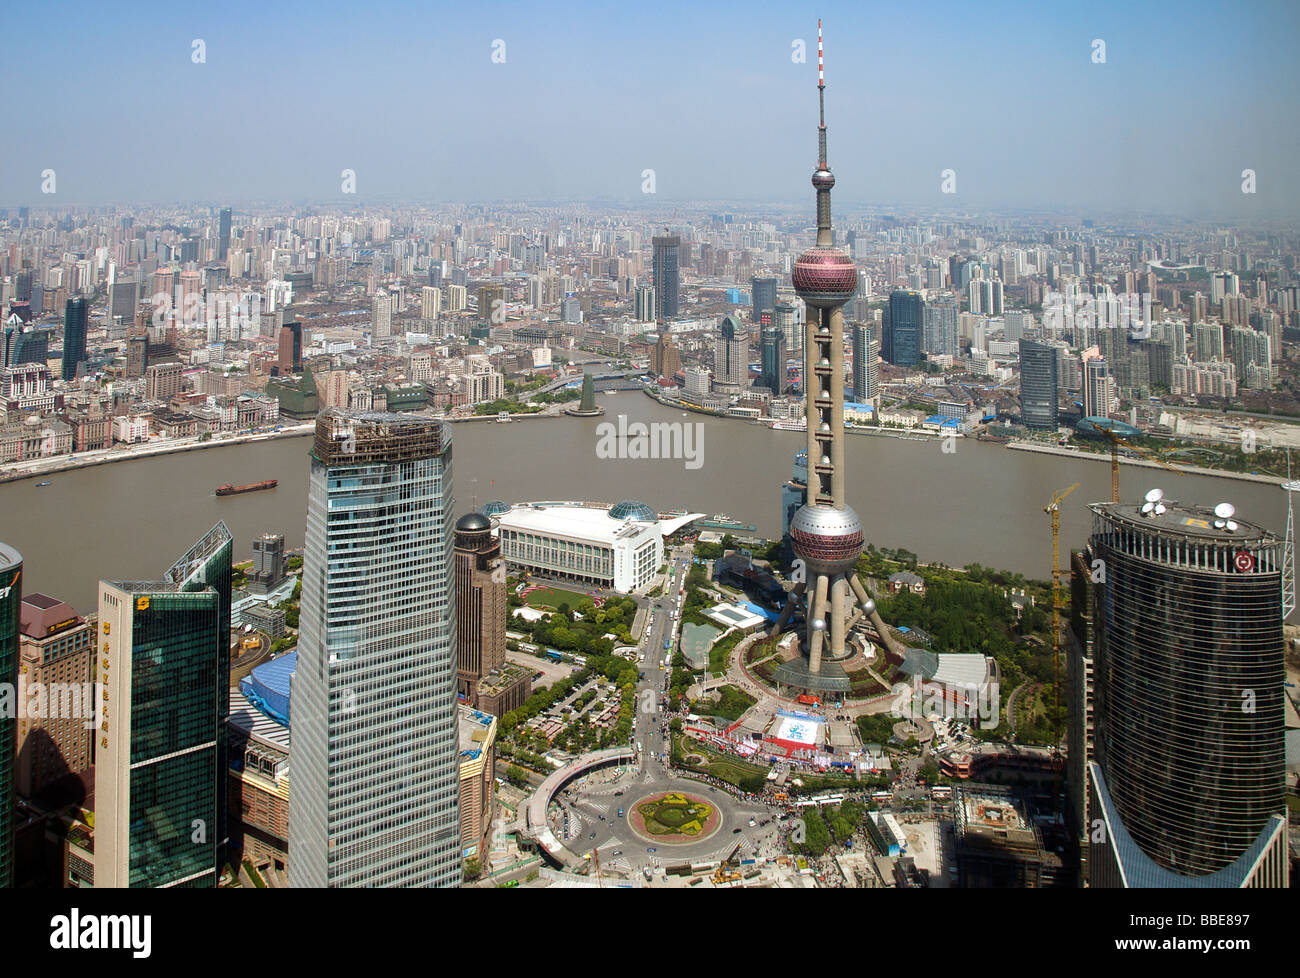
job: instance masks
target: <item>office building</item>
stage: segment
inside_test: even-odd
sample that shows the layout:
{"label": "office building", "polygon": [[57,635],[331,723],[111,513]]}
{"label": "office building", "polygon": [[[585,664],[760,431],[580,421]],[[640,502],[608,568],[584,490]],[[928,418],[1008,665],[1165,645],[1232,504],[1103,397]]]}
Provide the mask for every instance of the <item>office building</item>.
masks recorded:
{"label": "office building", "polygon": [[87,303],[84,297],[78,296],[66,300],[65,313],[61,377],[64,381],[76,379],[78,365],[86,360],[87,319]]}
{"label": "office building", "polygon": [[[23,560],[21,554],[13,548],[0,542],[0,682],[6,683],[10,689],[16,690],[18,682]],[[14,860],[15,762],[17,742],[17,711],[0,711],[0,812],[3,816],[0,820],[0,888],[14,887]]]}
{"label": "office building", "polygon": [[17,793],[27,798],[36,797],[56,786],[80,787],[72,784],[78,775],[91,769],[93,761],[92,742],[96,725],[94,687],[95,618],[82,618],[68,603],[37,592],[22,596],[20,631],[20,673],[29,698],[36,691],[45,696],[46,709],[22,713],[18,719],[18,744],[15,776]]}
{"label": "office building", "polygon": [[1282,623],[1283,542],[1262,527],[1237,518],[1232,505],[1220,504],[1212,510],[1167,500],[1154,490],[1144,504],[1092,503],[1093,526],[1086,555],[1094,597],[1091,603],[1094,753],[1087,761],[1088,879],[1093,887],[1287,887],[1288,867],[1285,786],[1284,643]]}
{"label": "office building", "polygon": [[329,410],[318,418],[311,462],[297,669],[294,683],[293,788],[290,795],[289,872],[292,886],[449,887],[461,883],[458,741],[457,734],[451,430],[441,420],[414,416]]}
{"label": "office building", "polygon": [[232,210],[228,206],[220,210],[219,215],[218,238],[218,258],[223,261],[227,259],[230,244],[232,220]]}
{"label": "office building", "polygon": [[730,315],[723,318],[719,327],[719,335],[715,341],[713,380],[715,392],[727,394],[737,394],[749,386],[749,345],[747,328],[735,317]]}
{"label": "office building", "polygon": [[635,292],[635,319],[640,322],[650,322],[656,318],[655,289],[652,285],[637,285]]}
{"label": "office building", "polygon": [[455,524],[454,556],[456,579],[456,640],[458,667],[458,692],[472,703],[478,681],[489,672],[502,666],[506,661],[505,632],[508,613],[505,565],[501,557],[500,543],[493,534],[490,520],[481,513],[469,513]]}
{"label": "office building", "polygon": [[303,368],[303,341],[301,324],[297,322],[286,322],[281,327],[278,340],[278,368],[281,375],[293,374],[301,372]]}
{"label": "office building", "polygon": [[751,279],[752,323],[761,326],[771,322],[776,302],[777,286],[777,281],[775,277],[755,277]]}
{"label": "office building", "polygon": [[792,303],[783,301],[776,304],[773,311],[773,325],[782,331],[784,349],[789,356],[801,356],[803,351],[803,332],[800,325],[796,319],[796,308]]}
{"label": "office building", "polygon": [[389,293],[381,292],[372,298],[372,335],[377,340],[386,339],[392,335],[392,320],[393,304]]}
{"label": "office building", "polygon": [[656,377],[672,379],[682,367],[680,355],[672,341],[670,332],[666,329],[659,334],[653,357],[653,365]]}
{"label": "office building", "polygon": [[1092,357],[1085,361],[1083,367],[1083,401],[1085,417],[1107,417],[1112,409],[1114,401],[1114,380],[1111,376],[1109,363],[1104,357]]}
{"label": "office building", "polygon": [[874,324],[864,323],[850,323],[852,350],[852,367],[853,401],[862,404],[874,404],[879,392],[878,374],[879,370],[880,345],[876,337],[876,328]]}
{"label": "office building", "polygon": [[652,266],[653,284],[655,292],[655,318],[662,321],[679,315],[680,302],[679,254],[681,242],[680,237],[675,235],[664,235],[652,237],[653,251]]}
{"label": "office building", "polygon": [[1021,340],[1019,344],[1020,355],[1021,411],[1021,420],[1026,427],[1037,430],[1056,431],[1059,425],[1057,351],[1054,347],[1036,342]]}
{"label": "office building", "polygon": [[781,328],[770,322],[771,316],[769,311],[768,316],[769,322],[761,327],[761,359],[762,365],[760,385],[771,391],[775,395],[781,394],[786,386],[786,368],[784,342]]}
{"label": "office building", "polygon": [[895,290],[890,296],[886,310],[888,317],[883,329],[882,356],[887,362],[899,366],[911,367],[921,363],[925,308],[925,302],[920,292],[913,290]]}
{"label": "office building", "polygon": [[928,355],[941,356],[945,355],[956,356],[960,353],[958,334],[959,320],[959,306],[954,296],[943,295],[924,305],[924,324],[922,352]]}
{"label": "office building", "polygon": [[253,565],[249,578],[248,590],[253,593],[266,593],[274,589],[287,578],[287,558],[285,552],[285,537],[281,534],[265,533],[252,541]]}
{"label": "office building", "polygon": [[95,758],[95,887],[216,887],[225,858],[227,789],[227,718],[229,710],[232,538],[224,523],[219,522],[157,581],[100,581],[98,622],[100,649],[97,677],[104,695]]}

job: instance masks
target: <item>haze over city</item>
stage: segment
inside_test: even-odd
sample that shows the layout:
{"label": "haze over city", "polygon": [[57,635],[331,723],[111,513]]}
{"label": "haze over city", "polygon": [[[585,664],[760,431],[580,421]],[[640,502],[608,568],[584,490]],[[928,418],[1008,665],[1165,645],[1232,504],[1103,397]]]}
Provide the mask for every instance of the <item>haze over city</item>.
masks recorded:
{"label": "haze over city", "polygon": [[[815,74],[815,17],[827,24],[828,85],[837,111],[835,152],[841,207],[867,204],[962,213],[981,208],[1270,220],[1298,212],[1297,137],[1291,104],[1300,76],[1291,45],[1300,25],[1300,8],[1287,2],[1047,5],[1003,2],[946,5],[827,3],[824,10],[785,5],[654,3],[615,14],[596,2],[557,6],[396,3],[377,9],[325,4],[264,5],[239,1],[193,12],[157,2],[132,5],[130,17],[102,4],[19,5],[6,14],[12,36],[42,37],[42,58],[8,71],[8,144],[0,162],[0,204],[52,205],[40,192],[42,170],[55,169],[59,204],[220,201],[340,202],[601,199],[637,206],[706,200],[794,203],[810,158],[806,90]],[[355,197],[339,192],[344,168],[357,173]],[[1240,192],[1245,168],[1257,173],[1257,194]],[[941,193],[941,172],[956,173],[956,194]],[[645,169],[656,171],[656,194],[642,194]],[[193,63],[195,39],[203,41],[205,62]]]}

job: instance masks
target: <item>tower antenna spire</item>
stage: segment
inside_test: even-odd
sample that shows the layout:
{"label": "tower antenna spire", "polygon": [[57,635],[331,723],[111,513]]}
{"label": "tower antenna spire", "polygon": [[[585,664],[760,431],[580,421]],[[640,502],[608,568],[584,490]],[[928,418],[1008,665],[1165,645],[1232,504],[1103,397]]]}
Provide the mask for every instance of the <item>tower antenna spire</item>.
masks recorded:
{"label": "tower antenna spire", "polygon": [[824,59],[822,29],[822,23],[819,18],[818,25],[818,43],[819,133],[819,168],[825,169],[827,164],[826,137],[826,132],[824,108]]}

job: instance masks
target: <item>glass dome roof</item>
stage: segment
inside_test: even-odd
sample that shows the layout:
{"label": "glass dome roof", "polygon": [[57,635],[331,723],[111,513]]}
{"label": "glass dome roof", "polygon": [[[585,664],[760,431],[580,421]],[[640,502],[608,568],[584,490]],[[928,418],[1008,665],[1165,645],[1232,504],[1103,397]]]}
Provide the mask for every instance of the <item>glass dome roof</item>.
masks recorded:
{"label": "glass dome roof", "polygon": [[608,511],[608,515],[612,518],[619,520],[631,519],[640,522],[653,522],[657,520],[657,516],[654,510],[642,501],[626,500],[613,505]]}

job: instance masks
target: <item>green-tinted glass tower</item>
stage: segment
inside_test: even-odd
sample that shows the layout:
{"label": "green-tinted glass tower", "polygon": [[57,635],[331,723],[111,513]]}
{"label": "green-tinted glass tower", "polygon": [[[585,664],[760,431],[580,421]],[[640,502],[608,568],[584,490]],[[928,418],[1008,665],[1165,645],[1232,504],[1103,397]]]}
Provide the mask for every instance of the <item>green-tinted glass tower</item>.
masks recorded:
{"label": "green-tinted glass tower", "polygon": [[224,523],[219,522],[156,582],[101,582],[96,670],[103,700],[96,748],[96,887],[204,887],[217,885],[226,839],[226,720],[229,710],[230,589],[233,539]]}

